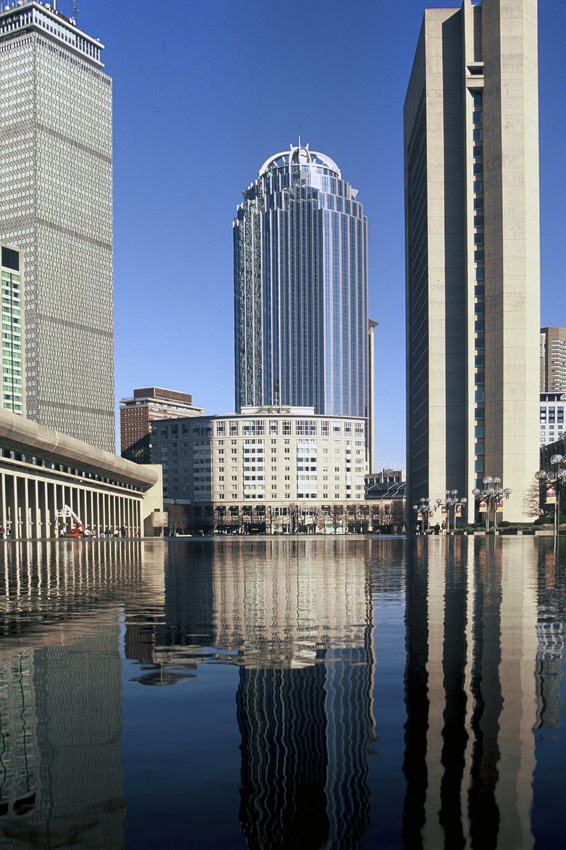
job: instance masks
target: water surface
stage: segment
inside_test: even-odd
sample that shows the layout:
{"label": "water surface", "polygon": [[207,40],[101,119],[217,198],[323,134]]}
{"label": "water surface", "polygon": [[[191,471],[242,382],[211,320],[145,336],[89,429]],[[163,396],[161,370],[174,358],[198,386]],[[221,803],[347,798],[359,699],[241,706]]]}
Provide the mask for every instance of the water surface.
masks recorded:
{"label": "water surface", "polygon": [[344,537],[155,542],[106,540],[0,543],[0,845],[4,848],[148,848],[353,850],[357,848],[499,848],[557,848],[566,833],[565,795],[564,676],[565,566],[555,566],[551,540],[447,538],[348,538]]}

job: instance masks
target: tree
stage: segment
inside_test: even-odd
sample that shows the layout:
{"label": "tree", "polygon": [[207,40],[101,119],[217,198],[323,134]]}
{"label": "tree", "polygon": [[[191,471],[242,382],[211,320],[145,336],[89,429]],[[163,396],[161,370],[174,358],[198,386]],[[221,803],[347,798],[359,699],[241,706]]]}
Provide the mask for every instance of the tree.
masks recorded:
{"label": "tree", "polygon": [[169,530],[170,536],[175,536],[178,530],[184,530],[187,522],[186,512],[183,506],[175,503],[173,503],[167,507]]}
{"label": "tree", "polygon": [[524,506],[527,516],[537,518],[545,513],[544,506],[541,501],[540,485],[536,481],[526,491],[524,499]]}

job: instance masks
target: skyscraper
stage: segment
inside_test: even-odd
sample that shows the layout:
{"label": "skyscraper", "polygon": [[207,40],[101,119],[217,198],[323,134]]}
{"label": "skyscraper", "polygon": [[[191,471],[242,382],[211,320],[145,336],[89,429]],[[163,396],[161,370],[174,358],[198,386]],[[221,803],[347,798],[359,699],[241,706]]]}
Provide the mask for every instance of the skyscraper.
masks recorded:
{"label": "skyscraper", "polygon": [[23,359],[24,337],[22,301],[23,291],[23,266],[19,249],[1,244],[0,249],[0,258],[2,285],[2,366],[1,379],[2,395],[0,401],[0,407],[25,417],[25,379],[23,369]]}
{"label": "skyscraper", "polygon": [[566,328],[556,327],[541,328],[540,335],[540,393],[566,393]]}
{"label": "skyscraper", "polygon": [[369,418],[369,357],[367,291],[367,222],[355,190],[343,180],[338,166],[327,156],[300,144],[269,158],[260,169],[258,178],[245,192],[234,222],[236,407],[239,412],[243,406],[273,406],[314,407],[315,413]]}
{"label": "skyscraper", "polygon": [[0,241],[19,247],[25,268],[25,313],[26,415],[32,420],[113,452],[114,443],[112,235],[112,103],[111,80],[102,70],[100,42],[80,31],[73,20],[38,2],[25,2],[0,13]]}
{"label": "skyscraper", "polygon": [[454,488],[473,505],[472,488],[481,488],[484,476],[499,477],[513,492],[505,507],[504,519],[519,520],[525,518],[524,496],[538,467],[539,237],[537,33],[537,0],[484,0],[481,6],[465,0],[461,9],[426,10],[404,108],[406,229],[407,376],[407,462],[409,507],[423,497],[438,498]]}

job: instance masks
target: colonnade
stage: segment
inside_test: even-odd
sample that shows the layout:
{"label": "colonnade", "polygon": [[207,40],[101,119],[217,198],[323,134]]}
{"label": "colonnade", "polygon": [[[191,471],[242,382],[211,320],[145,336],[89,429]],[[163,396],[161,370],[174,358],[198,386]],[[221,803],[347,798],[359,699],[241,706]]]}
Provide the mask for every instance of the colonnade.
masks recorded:
{"label": "colonnade", "polygon": [[5,535],[15,539],[57,537],[60,529],[70,531],[75,521],[58,517],[55,513],[67,504],[94,536],[113,532],[117,529],[123,529],[126,537],[139,536],[142,532],[142,511],[143,493],[108,483],[97,482],[88,479],[71,481],[57,480],[42,467],[37,467],[37,472],[0,468],[0,527]]}

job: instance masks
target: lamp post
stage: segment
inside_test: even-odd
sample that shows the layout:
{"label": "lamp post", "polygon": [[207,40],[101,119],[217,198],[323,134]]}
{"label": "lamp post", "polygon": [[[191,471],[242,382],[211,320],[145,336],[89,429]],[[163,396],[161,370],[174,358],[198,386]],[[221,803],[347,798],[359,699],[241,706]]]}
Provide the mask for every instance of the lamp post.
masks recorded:
{"label": "lamp post", "polygon": [[476,499],[480,499],[480,506],[482,500],[485,501],[486,513],[486,534],[489,534],[489,516],[491,507],[493,504],[494,512],[494,532],[497,532],[497,518],[498,506],[503,496],[507,499],[512,492],[510,488],[503,489],[501,479],[497,477],[486,476],[483,480],[484,490],[476,488],[471,491]]}
{"label": "lamp post", "polygon": [[447,535],[450,531],[450,508],[453,507],[453,528],[456,529],[456,519],[457,515],[456,510],[458,505],[465,506],[467,503],[467,497],[458,498],[458,490],[454,489],[455,490],[447,490],[444,502],[446,507],[447,525]]}
{"label": "lamp post", "polygon": [[546,503],[551,504],[554,499],[554,545],[555,555],[558,555],[559,543],[560,499],[561,489],[566,479],[566,469],[560,468],[562,464],[566,464],[566,456],[556,454],[549,459],[553,469],[549,472],[540,469],[535,475],[539,483],[547,483],[551,485],[546,491]]}
{"label": "lamp post", "polygon": [[423,524],[422,528],[425,535],[430,525],[429,519],[430,503],[430,497],[422,497],[418,506],[417,504],[413,505],[413,510],[417,511],[417,521],[418,519],[418,512],[420,511],[422,516]]}

